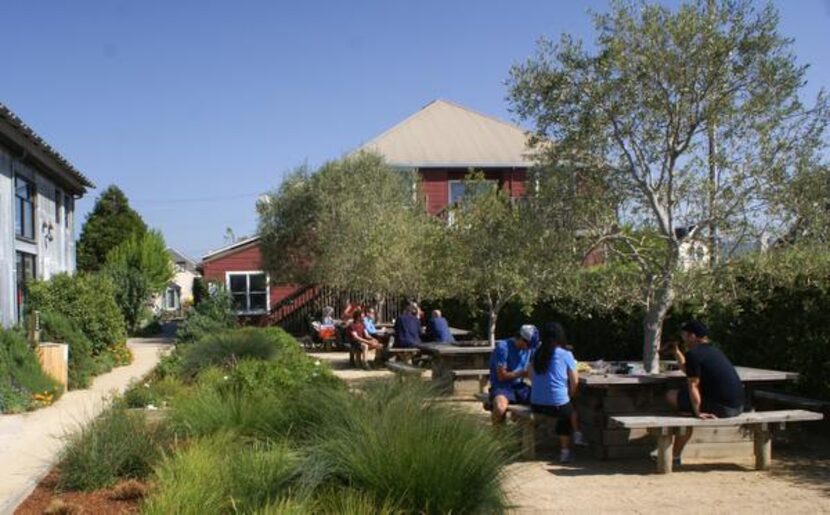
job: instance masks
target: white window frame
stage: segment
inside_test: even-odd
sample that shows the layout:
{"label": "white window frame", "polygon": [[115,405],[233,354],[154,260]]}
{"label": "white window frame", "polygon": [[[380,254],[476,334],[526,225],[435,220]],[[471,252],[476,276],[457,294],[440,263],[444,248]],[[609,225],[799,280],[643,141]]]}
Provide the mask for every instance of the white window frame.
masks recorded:
{"label": "white window frame", "polygon": [[266,295],[266,310],[237,310],[236,313],[242,315],[252,315],[269,313],[271,309],[270,302],[270,275],[261,270],[248,270],[246,271],[229,271],[225,272],[225,285],[228,293],[233,295],[230,283],[230,279],[232,275],[246,275],[246,285],[247,307],[250,307],[250,276],[262,274],[265,275],[266,281],[266,287],[265,291]]}
{"label": "white window frame", "polygon": [[[461,199],[453,201],[452,194],[453,184],[462,184],[472,181],[466,180],[447,180],[448,187],[447,194],[447,204],[450,206],[461,200]],[[477,181],[480,183],[486,183],[497,189],[499,188],[499,184],[498,180],[492,179],[484,179],[481,181]],[[464,194],[466,194],[465,190]]]}

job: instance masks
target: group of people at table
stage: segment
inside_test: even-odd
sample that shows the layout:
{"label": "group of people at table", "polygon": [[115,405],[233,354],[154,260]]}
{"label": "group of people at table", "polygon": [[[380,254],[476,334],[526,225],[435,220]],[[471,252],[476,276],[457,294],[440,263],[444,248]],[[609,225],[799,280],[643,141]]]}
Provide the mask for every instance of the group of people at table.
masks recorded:
{"label": "group of people at table", "polygon": [[[560,441],[560,462],[570,462],[573,457],[571,444],[586,445],[579,428],[578,416],[571,402],[577,392],[579,383],[576,358],[560,323],[551,322],[544,325],[541,332],[533,325],[522,325],[515,337],[497,341],[490,357],[489,398],[492,409],[492,422],[497,425],[504,423],[509,404],[528,404],[534,413],[556,418],[556,432]],[[744,397],[743,385],[734,367],[722,351],[710,343],[707,326],[696,319],[682,325],[681,336],[686,352],[675,341],[661,350],[670,352],[687,378],[686,387],[667,391],[666,399],[676,410],[702,419],[735,417],[743,413]],[[426,322],[419,306],[414,302],[407,305],[394,324],[395,347],[414,347],[424,339],[428,341],[450,343],[454,341],[447,321],[437,309]],[[367,367],[369,350],[374,350],[376,362],[383,359],[385,344],[389,339],[375,327],[375,310],[369,307],[365,312],[351,301],[342,315],[352,345],[359,346],[363,355],[363,362]],[[675,436],[673,447],[673,464],[679,467],[682,452],[693,432]],[[333,309],[328,308],[322,323],[334,326]],[[422,331],[423,321],[427,328]]]}
{"label": "group of people at table", "polygon": [[[384,349],[388,346],[390,337],[394,335],[394,347],[399,348],[412,348],[424,341],[440,343],[453,343],[454,341],[447,319],[443,317],[440,310],[433,310],[429,319],[425,319],[424,314],[416,302],[409,302],[394,321],[393,332],[379,330],[376,324],[376,310],[370,306],[364,310],[360,305],[349,301],[341,316],[342,325],[348,340],[355,349],[359,348],[362,355],[364,367],[369,368],[369,351],[375,351],[375,363],[383,361]],[[337,322],[333,317],[334,311],[330,306],[323,310],[323,318],[319,328],[334,328]]]}
{"label": "group of people at table", "polygon": [[[514,338],[497,341],[490,359],[490,398],[493,424],[503,424],[509,404],[529,404],[534,413],[556,418],[556,432],[560,441],[560,462],[570,462],[573,457],[571,444],[581,445],[586,444],[579,429],[578,417],[571,401],[577,392],[579,382],[576,360],[560,323],[552,322],[543,326],[541,335],[534,325],[523,325]],[[692,320],[682,325],[681,338],[688,350],[684,353],[677,343],[670,344],[664,350],[670,351],[687,377],[686,388],[668,390],[666,400],[678,411],[704,419],[736,417],[742,413],[744,401],[743,385],[733,365],[721,351],[710,343],[707,327],[700,321]],[[676,436],[673,445],[674,466],[680,465],[681,454],[692,433]],[[530,378],[530,384],[525,382],[525,378]]]}

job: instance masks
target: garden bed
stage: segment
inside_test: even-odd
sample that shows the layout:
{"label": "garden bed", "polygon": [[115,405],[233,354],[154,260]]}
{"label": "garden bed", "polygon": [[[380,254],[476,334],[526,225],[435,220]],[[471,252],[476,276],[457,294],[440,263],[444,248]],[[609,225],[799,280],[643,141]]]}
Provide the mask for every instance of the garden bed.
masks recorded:
{"label": "garden bed", "polygon": [[139,497],[127,500],[119,500],[112,498],[122,488],[116,485],[116,487],[89,492],[69,491],[63,492],[58,488],[60,472],[56,467],[40,481],[34,490],[15,511],[15,515],[40,515],[44,513],[81,513],[89,513],[124,514],[139,513],[141,498]]}

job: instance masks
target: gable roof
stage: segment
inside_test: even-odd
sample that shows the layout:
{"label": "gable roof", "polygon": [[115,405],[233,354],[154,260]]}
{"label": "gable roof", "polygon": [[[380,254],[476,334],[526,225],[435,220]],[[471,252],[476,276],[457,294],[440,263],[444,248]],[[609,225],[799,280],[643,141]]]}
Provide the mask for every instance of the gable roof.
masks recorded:
{"label": "gable roof", "polygon": [[46,172],[60,177],[64,183],[68,183],[76,194],[84,194],[87,188],[95,188],[94,184],[65,158],[37,134],[6,106],[0,101],[0,142],[5,142],[19,149],[29,157],[37,161]]}
{"label": "gable roof", "polygon": [[247,247],[259,244],[260,237],[259,235],[241,240],[219,249],[218,250],[210,251],[202,257],[202,263],[204,263],[219,258]]}
{"label": "gable roof", "polygon": [[175,263],[181,266],[186,270],[191,271],[196,271],[197,266],[194,260],[187,256],[183,253],[171,247],[167,249],[169,255],[171,260]]}
{"label": "gable roof", "polygon": [[508,168],[532,166],[532,159],[527,145],[528,137],[524,130],[517,126],[445,100],[438,99],[431,102],[417,112],[360,147],[357,151],[364,150],[378,152],[391,166],[409,168],[444,167],[483,168]]}

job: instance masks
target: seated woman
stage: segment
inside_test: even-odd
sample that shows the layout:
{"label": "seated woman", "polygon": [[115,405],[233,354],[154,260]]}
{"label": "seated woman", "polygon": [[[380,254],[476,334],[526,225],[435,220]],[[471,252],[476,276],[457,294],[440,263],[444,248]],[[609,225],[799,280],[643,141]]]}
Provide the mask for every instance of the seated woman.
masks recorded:
{"label": "seated woman", "polygon": [[368,351],[371,349],[375,350],[375,363],[382,363],[384,346],[377,340],[369,335],[366,331],[364,324],[364,316],[360,308],[353,311],[353,320],[348,329],[350,338],[353,345],[361,350],[363,366],[367,370],[371,369],[368,363]]}
{"label": "seated woman", "polygon": [[578,384],[577,363],[572,353],[566,349],[567,343],[564,330],[560,324],[553,322],[545,325],[538,349],[534,352],[530,369],[531,385],[530,401],[532,412],[558,418],[556,430],[560,440],[560,462],[568,462],[572,461],[571,446],[571,436],[573,432],[571,398],[575,395]]}

